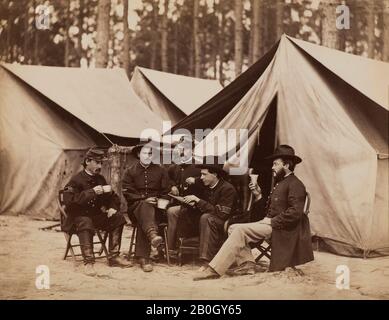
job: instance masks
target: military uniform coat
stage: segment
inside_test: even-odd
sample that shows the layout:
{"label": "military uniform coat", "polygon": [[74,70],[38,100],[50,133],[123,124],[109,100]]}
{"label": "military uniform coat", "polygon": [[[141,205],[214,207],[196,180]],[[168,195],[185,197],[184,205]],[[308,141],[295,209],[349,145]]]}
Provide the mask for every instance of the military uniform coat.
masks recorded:
{"label": "military uniform coat", "polygon": [[64,202],[68,216],[63,222],[62,227],[63,231],[68,231],[72,228],[75,217],[86,216],[94,219],[98,216],[104,214],[102,210],[103,206],[106,209],[112,208],[118,211],[120,210],[120,199],[114,192],[98,195],[94,192],[93,188],[99,185],[103,186],[108,184],[102,175],[90,175],[83,170],[71,178],[71,179],[64,188]]}
{"label": "military uniform coat", "polygon": [[[201,169],[194,164],[174,164],[169,167],[168,171],[169,179],[171,180],[171,184],[177,187],[179,191],[181,196],[191,195],[195,195],[201,198],[203,193],[204,187],[200,179],[201,173]],[[186,179],[190,177],[195,178],[195,184],[189,185],[187,189],[184,188]]]}
{"label": "military uniform coat", "polygon": [[270,266],[270,271],[276,271],[283,270],[287,267],[292,267],[306,263],[314,259],[312,247],[309,219],[304,213],[304,207],[306,196],[306,190],[304,184],[292,173],[276,184],[270,195],[267,207],[267,217],[271,218],[272,234],[272,250]]}

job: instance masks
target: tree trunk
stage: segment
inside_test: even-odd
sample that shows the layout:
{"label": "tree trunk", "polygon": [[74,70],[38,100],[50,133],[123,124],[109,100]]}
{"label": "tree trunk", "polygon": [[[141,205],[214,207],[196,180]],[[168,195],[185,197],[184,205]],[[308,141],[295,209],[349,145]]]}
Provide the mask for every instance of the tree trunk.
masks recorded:
{"label": "tree trunk", "polygon": [[25,64],[29,64],[29,38],[29,18],[30,0],[26,0],[24,1],[25,5],[24,10],[25,14],[24,19],[24,27],[23,46],[23,53],[24,59],[23,63]]}
{"label": "tree trunk", "polygon": [[64,65],[65,67],[69,67],[69,61],[70,41],[69,37],[70,19],[70,1],[66,1],[65,3],[66,7],[65,13],[66,11],[65,24],[65,32],[64,36],[65,40],[64,61]]}
{"label": "tree trunk", "polygon": [[389,0],[384,0],[383,3],[383,34],[382,38],[383,40],[382,53],[382,57],[383,61],[385,61],[389,62],[389,40],[388,42],[389,36]]}
{"label": "tree trunk", "polygon": [[179,26],[179,20],[177,20],[175,24],[174,22],[174,48],[173,67],[173,73],[178,74],[178,60],[179,42],[179,34],[178,30]]}
{"label": "tree trunk", "polygon": [[243,4],[242,0],[235,0],[235,11],[234,9],[235,15],[235,77],[239,76],[242,70],[243,58],[243,26],[242,22],[243,8]]}
{"label": "tree trunk", "polygon": [[[91,7],[90,2],[89,0],[86,0],[86,5],[85,16],[88,17],[96,17],[96,11],[95,9]],[[85,57],[87,61],[87,66],[89,67],[93,58],[93,52],[87,48],[84,54]],[[86,33],[88,34],[91,27],[94,31],[94,27],[93,26],[89,26],[89,22],[87,22],[87,26]]]}
{"label": "tree trunk", "polygon": [[153,26],[154,32],[152,33],[152,37],[150,63],[150,68],[152,69],[156,69],[157,51],[157,47],[158,31],[157,33],[158,27],[158,5],[156,2],[156,0],[152,0],[153,14]]}
{"label": "tree trunk", "polygon": [[110,34],[110,16],[111,0],[99,0],[98,5],[97,33],[96,38],[96,44],[95,59],[96,61],[95,66],[98,68],[106,68],[108,61],[109,34]]}
{"label": "tree trunk", "polygon": [[260,58],[262,53],[261,50],[261,45],[263,42],[263,37],[260,18],[261,18],[261,11],[263,7],[260,2],[261,1],[253,0],[253,4],[252,13],[253,17],[252,24],[252,29],[251,31],[253,35],[252,36],[252,55],[253,63],[254,63]]}
{"label": "tree trunk", "polygon": [[201,67],[201,46],[199,36],[199,1],[197,0],[193,0],[193,28],[194,50],[194,76],[196,77],[200,77]]}
{"label": "tree trunk", "polygon": [[253,0],[250,0],[250,9],[251,7],[250,14],[251,14],[250,19],[250,28],[249,39],[248,58],[248,64],[250,67],[253,63]]}
{"label": "tree trunk", "polygon": [[164,11],[162,16],[161,27],[161,65],[162,71],[167,72],[168,72],[168,14],[169,0],[164,0]]}
{"label": "tree trunk", "polygon": [[[38,28],[33,28],[34,30],[34,38],[33,57],[33,63],[34,65],[38,65],[39,63],[39,30],[36,29]],[[33,1],[34,13],[34,24],[36,20],[37,19],[37,15],[35,10],[37,6],[37,2],[35,0]]]}
{"label": "tree trunk", "polygon": [[124,3],[123,20],[123,31],[124,35],[123,44],[122,61],[123,67],[129,78],[130,74],[130,69],[129,71],[130,63],[130,53],[129,55],[130,47],[130,34],[128,24],[128,19],[129,1],[131,0],[124,0],[123,5]]}
{"label": "tree trunk", "polygon": [[374,32],[375,28],[375,18],[374,1],[366,1],[366,19],[367,19],[366,23],[367,29],[366,28],[368,47],[368,57],[373,59],[375,55],[375,36]]}
{"label": "tree trunk", "polygon": [[283,24],[284,6],[283,0],[276,0],[275,8],[276,24],[276,41],[278,41],[281,37],[284,31]]}
{"label": "tree trunk", "polygon": [[339,4],[337,0],[326,0],[321,3],[322,9],[322,33],[321,35],[322,45],[330,48],[337,49],[339,48],[338,33],[336,27],[336,6]]}
{"label": "tree trunk", "polygon": [[210,42],[211,48],[211,60],[213,71],[213,79],[217,80],[218,70],[217,66],[218,56],[219,37],[219,33],[218,31],[219,29],[218,12],[219,5],[217,4],[215,0],[213,0],[213,14],[214,16],[212,20],[212,24],[213,36],[213,40],[211,44]]}
{"label": "tree trunk", "polygon": [[225,49],[225,23],[226,25],[225,18],[225,11],[223,5],[219,4],[221,21],[220,20],[219,37],[219,62],[220,60],[219,67],[219,82],[220,82],[223,87],[224,85],[224,73],[223,66],[225,55],[224,51]]}
{"label": "tree trunk", "polygon": [[192,36],[189,44],[188,53],[189,67],[187,68],[187,72],[186,74],[193,77],[194,75],[194,37]]}
{"label": "tree trunk", "polygon": [[7,27],[6,46],[6,61],[11,63],[13,58],[12,55],[13,55],[12,51],[13,53],[12,47],[13,47],[12,43],[13,43],[12,29],[13,23],[13,15],[12,10],[13,12],[13,8],[9,3],[8,5],[8,9],[9,11],[7,23]]}
{"label": "tree trunk", "polygon": [[82,47],[82,36],[84,32],[83,26],[84,16],[85,4],[85,0],[79,0],[79,8],[78,23],[79,31],[77,36],[78,46],[77,50],[78,58],[77,66],[80,67],[81,65],[81,61],[84,57],[84,51]]}

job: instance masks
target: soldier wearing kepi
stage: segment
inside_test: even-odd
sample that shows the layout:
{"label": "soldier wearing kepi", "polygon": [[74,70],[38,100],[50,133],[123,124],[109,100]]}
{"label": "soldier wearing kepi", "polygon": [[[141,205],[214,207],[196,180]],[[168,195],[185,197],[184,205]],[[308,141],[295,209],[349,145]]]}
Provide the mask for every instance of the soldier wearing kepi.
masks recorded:
{"label": "soldier wearing kepi", "polygon": [[133,265],[130,262],[120,256],[120,250],[123,227],[126,222],[119,210],[120,206],[120,198],[112,191],[112,187],[108,185],[104,177],[100,174],[103,160],[104,160],[104,152],[96,148],[91,148],[87,153],[83,162],[84,170],[73,176],[64,189],[64,202],[68,216],[64,222],[62,228],[65,231],[70,231],[73,227],[77,231],[85,266],[85,274],[93,276],[96,275],[93,265],[95,261],[93,246],[93,238],[95,227],[109,232],[109,266],[129,267]]}

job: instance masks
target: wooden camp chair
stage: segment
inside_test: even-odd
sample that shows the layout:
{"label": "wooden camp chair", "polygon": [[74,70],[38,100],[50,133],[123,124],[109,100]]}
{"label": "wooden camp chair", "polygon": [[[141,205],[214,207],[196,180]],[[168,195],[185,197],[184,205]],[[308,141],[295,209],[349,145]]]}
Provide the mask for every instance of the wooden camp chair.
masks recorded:
{"label": "wooden camp chair", "polygon": [[[168,224],[164,222],[158,224],[159,233],[164,235],[163,236],[163,243],[162,243],[164,255],[165,255],[168,266],[170,266],[170,258],[169,254],[168,243],[167,228]],[[132,259],[135,258],[136,237],[138,227],[136,223],[132,222],[131,223],[132,231],[129,249],[128,254],[128,259]]]}
{"label": "wooden camp chair", "polygon": [[[250,244],[251,248],[255,248],[259,250],[260,253],[256,258],[255,260],[257,264],[264,256],[270,260],[271,258],[271,238],[267,239],[261,239],[260,241],[253,243]],[[306,197],[304,207],[304,214],[308,216],[309,213],[311,200],[310,195],[307,191],[306,193]]]}
{"label": "wooden camp chair", "polygon": [[[75,253],[73,248],[80,247],[80,243],[72,244],[72,237],[76,234],[76,230],[73,228],[68,232],[62,230],[64,234],[66,242],[66,247],[64,255],[62,260],[66,260],[70,253],[72,257],[75,262],[77,261],[77,257],[82,257],[82,253]],[[109,254],[106,247],[106,243],[108,236],[108,232],[100,231],[102,230],[94,229],[94,235],[98,236],[98,241],[94,242],[93,241],[93,245],[97,244],[101,244],[101,249],[93,252],[99,254],[94,258],[97,259],[106,258],[108,263],[109,258]],[[63,194],[63,190],[61,190],[58,197],[57,202],[60,211],[61,225],[61,229],[66,218],[68,217],[66,211],[66,207],[64,203]]]}

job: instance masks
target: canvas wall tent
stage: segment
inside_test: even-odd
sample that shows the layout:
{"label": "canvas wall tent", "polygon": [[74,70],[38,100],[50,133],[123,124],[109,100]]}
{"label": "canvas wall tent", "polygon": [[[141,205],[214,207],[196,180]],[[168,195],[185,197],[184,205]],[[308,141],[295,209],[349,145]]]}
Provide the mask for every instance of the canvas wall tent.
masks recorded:
{"label": "canvas wall tent", "polygon": [[190,114],[221,90],[223,88],[217,80],[209,80],[196,78],[168,73],[145,68],[139,66],[135,68],[131,81],[131,86],[145,104],[149,106],[151,110],[164,120],[170,120],[173,125],[186,116]]}
{"label": "canvas wall tent", "polygon": [[58,189],[66,183],[71,175],[81,169],[81,161],[86,149],[96,145],[109,147],[110,143],[100,134],[103,133],[112,140],[130,143],[138,142],[142,129],[151,128],[161,131],[160,121],[143,103],[131,89],[124,70],[90,69],[67,68],[2,64],[0,70],[0,214],[25,214],[31,216],[48,218],[59,217],[55,201]]}
{"label": "canvas wall tent", "polygon": [[[354,256],[389,255],[388,160],[389,64],[340,52],[289,37],[283,36],[281,40],[269,53],[193,114],[176,125],[172,130],[184,127],[192,130],[209,126],[215,129],[247,128],[249,132],[248,148],[251,167],[256,165],[259,160],[272,152],[276,144],[291,144],[303,159],[303,163],[296,168],[296,175],[302,179],[312,196],[310,220],[313,233],[322,239],[327,248],[337,253]],[[214,130],[197,147],[196,152],[202,153],[205,145],[212,151],[218,142]],[[231,96],[235,105],[227,103]],[[204,120],[212,119],[217,115],[217,122]],[[223,151],[219,142],[218,153]]]}

